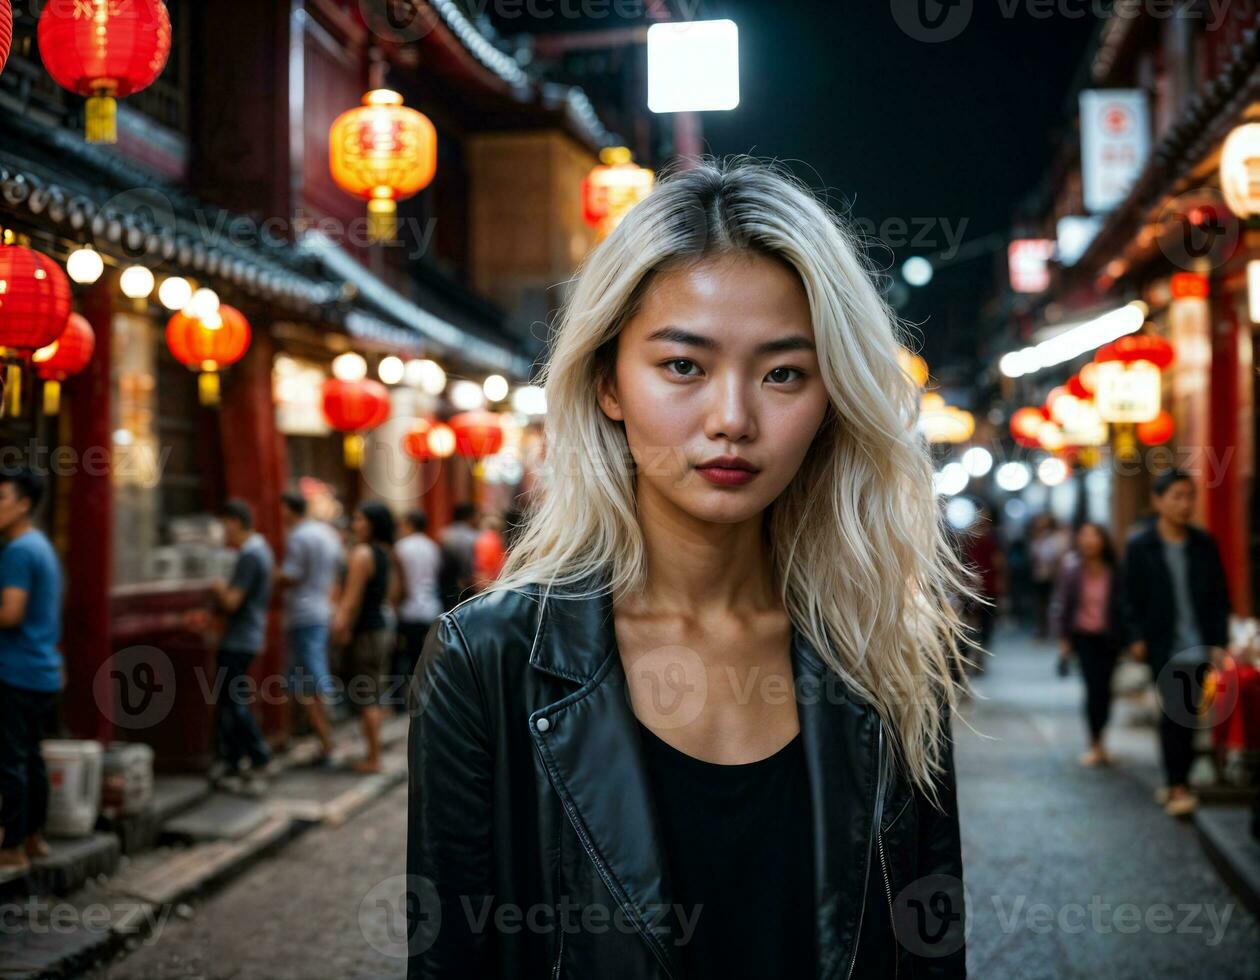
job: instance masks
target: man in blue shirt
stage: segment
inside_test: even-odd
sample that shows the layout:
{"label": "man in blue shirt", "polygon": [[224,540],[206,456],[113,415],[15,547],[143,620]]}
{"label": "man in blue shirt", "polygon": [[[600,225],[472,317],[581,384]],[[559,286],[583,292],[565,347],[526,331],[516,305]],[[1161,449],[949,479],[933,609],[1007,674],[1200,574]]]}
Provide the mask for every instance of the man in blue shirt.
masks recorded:
{"label": "man in blue shirt", "polygon": [[0,829],[0,868],[27,868],[31,857],[45,856],[50,852],[40,833],[46,819],[49,791],[48,777],[40,751],[41,726],[63,686],[62,659],[57,647],[60,640],[61,575],[51,543],[31,522],[44,492],[44,479],[27,467],[0,469],[0,611]]}
{"label": "man in blue shirt", "polygon": [[268,606],[271,594],[274,570],[273,554],[265,539],[253,529],[252,509],[242,500],[230,500],[221,508],[220,517],[227,544],[239,552],[230,580],[216,582],[214,588],[217,600],[226,617],[218,653],[218,667],[222,682],[219,696],[227,699],[218,706],[217,726],[219,759],[210,774],[211,781],[229,790],[238,789],[243,763],[248,759],[252,764],[242,787],[254,795],[265,789],[265,777],[271,770],[272,755],[252,714],[253,687],[246,676],[253,660],[265,644]]}

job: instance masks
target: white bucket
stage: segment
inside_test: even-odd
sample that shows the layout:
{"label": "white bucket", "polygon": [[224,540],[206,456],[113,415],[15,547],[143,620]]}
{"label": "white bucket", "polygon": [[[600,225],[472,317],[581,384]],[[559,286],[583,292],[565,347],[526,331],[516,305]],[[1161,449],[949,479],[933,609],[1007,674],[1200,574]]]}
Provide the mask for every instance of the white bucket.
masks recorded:
{"label": "white bucket", "polygon": [[81,837],[91,834],[95,826],[99,809],[103,767],[103,746],[97,741],[61,740],[43,740],[41,750],[48,772],[50,791],[46,834],[56,837]]}
{"label": "white bucket", "polygon": [[103,768],[104,774],[102,805],[108,814],[129,815],[141,812],[148,806],[153,794],[153,768],[154,750],[144,743],[115,743],[105,751]]}

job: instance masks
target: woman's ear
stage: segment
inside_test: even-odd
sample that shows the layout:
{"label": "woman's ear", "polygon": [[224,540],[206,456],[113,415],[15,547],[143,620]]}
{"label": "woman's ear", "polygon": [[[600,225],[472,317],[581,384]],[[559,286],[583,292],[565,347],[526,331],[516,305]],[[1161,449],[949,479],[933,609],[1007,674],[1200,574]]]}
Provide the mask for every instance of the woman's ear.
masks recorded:
{"label": "woman's ear", "polygon": [[616,391],[615,379],[610,372],[602,372],[597,382],[597,399],[602,410],[607,417],[615,421],[623,421],[624,417]]}

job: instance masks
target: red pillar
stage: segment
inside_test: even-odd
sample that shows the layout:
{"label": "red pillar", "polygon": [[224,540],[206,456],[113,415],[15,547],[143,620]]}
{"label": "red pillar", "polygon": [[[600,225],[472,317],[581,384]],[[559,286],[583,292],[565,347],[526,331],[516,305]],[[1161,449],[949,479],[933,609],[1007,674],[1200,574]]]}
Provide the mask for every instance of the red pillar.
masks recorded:
{"label": "red pillar", "polygon": [[[283,441],[276,426],[272,387],[273,342],[265,330],[256,330],[246,357],[226,372],[220,417],[224,487],[228,497],[244,499],[254,509],[255,529],[267,539],[279,562],[283,553],[281,497],[284,491],[286,467]],[[266,692],[279,691],[274,679],[283,675],[284,662],[279,596],[273,601],[268,623],[267,644],[250,672]],[[265,696],[262,700],[262,725],[267,734],[287,734],[288,714],[281,700]]]}
{"label": "red pillar", "polygon": [[1207,527],[1217,540],[1229,582],[1232,607],[1235,613],[1248,614],[1250,605],[1248,552],[1249,452],[1244,440],[1250,440],[1250,432],[1242,424],[1240,406],[1250,405],[1250,392],[1242,389],[1251,360],[1249,326],[1240,322],[1236,303],[1228,296],[1214,305],[1209,405],[1208,443],[1203,460]]}
{"label": "red pillar", "polygon": [[70,480],[67,537],[66,585],[63,619],[63,648],[68,678],[64,699],[64,717],[74,736],[110,742],[114,734],[109,704],[97,704],[93,695],[93,678],[112,653],[110,600],[113,577],[113,486],[111,472],[112,423],[111,342],[112,295],[106,280],[84,295],[81,308],[96,334],[95,352],[84,371],[65,383],[63,411],[68,412],[70,440],[77,464]]}

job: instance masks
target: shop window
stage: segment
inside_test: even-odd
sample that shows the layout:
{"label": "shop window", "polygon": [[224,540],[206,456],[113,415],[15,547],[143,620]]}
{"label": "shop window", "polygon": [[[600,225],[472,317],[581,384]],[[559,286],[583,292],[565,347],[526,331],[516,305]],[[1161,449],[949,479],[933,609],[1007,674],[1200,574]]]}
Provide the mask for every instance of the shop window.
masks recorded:
{"label": "shop window", "polygon": [[198,405],[195,375],[174,361],[161,341],[161,328],[146,316],[118,313],[112,323],[112,381],[114,389],[112,428],[113,486],[115,501],[114,536],[114,579],[116,586],[159,581],[192,581],[224,575],[226,560],[213,507],[220,490],[208,476],[216,470],[218,440],[212,431],[214,420]]}

